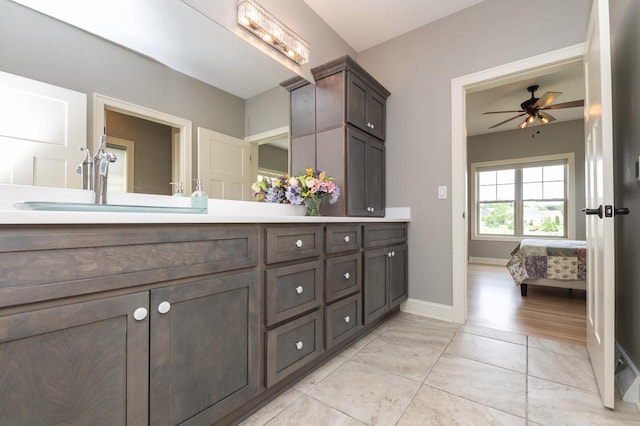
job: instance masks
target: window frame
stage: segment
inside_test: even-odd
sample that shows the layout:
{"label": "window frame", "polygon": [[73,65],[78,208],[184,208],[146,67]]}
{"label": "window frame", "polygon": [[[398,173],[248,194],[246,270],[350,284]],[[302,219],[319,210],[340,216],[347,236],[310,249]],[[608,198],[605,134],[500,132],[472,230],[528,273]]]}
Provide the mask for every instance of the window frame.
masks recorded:
{"label": "window frame", "polygon": [[[575,153],[562,153],[557,154],[492,161],[471,163],[470,172],[470,203],[469,208],[470,214],[471,240],[490,241],[518,242],[525,238],[552,239],[575,239]],[[514,201],[514,235],[496,235],[479,234],[478,195],[479,187],[477,181],[477,171],[484,171],[517,168],[558,165],[559,164],[566,164],[565,183],[565,236],[523,235],[523,213],[522,182],[521,177],[516,176],[516,183]]]}

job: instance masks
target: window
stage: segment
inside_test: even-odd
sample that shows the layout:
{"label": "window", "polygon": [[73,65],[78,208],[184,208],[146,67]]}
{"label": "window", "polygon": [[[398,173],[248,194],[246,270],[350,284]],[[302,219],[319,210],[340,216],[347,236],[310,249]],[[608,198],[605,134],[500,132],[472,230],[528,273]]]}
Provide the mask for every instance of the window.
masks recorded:
{"label": "window", "polygon": [[572,215],[567,213],[574,211],[570,188],[573,180],[573,154],[556,155],[486,163],[472,163],[473,195],[474,208],[472,209],[473,239],[486,239],[509,240],[525,237],[572,237],[574,233]]}

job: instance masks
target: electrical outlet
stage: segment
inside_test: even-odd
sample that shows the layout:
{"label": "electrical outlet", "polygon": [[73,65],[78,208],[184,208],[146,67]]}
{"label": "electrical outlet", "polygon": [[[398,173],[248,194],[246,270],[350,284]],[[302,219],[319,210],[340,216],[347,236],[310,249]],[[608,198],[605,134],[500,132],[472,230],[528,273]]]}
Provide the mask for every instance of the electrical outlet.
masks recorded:
{"label": "electrical outlet", "polygon": [[441,199],[446,199],[447,197],[447,186],[439,186],[438,189],[438,198]]}

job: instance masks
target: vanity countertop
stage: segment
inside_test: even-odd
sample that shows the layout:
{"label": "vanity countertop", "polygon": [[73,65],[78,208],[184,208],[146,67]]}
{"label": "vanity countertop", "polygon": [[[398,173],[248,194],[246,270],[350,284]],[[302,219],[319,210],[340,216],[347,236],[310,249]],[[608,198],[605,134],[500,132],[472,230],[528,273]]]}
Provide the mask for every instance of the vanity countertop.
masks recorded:
{"label": "vanity countertop", "polygon": [[[77,190],[11,185],[0,185],[0,224],[105,224],[148,223],[302,223],[397,222],[410,222],[410,208],[386,208],[386,216],[373,218],[363,217],[340,217],[326,216],[312,217],[304,216],[305,208],[300,206],[254,202],[209,199],[208,214],[153,213],[58,211],[26,210],[17,208],[16,204],[28,201],[91,203],[92,192]],[[186,207],[190,206],[190,199],[186,197],[179,198],[175,197],[137,194],[111,194],[109,202],[113,204],[148,205]]]}

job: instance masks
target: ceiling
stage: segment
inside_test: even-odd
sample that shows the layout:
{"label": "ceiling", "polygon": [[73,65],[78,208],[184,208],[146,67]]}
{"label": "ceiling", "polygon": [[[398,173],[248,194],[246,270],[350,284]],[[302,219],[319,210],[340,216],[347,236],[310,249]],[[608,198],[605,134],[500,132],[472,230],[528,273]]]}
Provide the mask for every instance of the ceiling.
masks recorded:
{"label": "ceiling", "polygon": [[357,53],[374,46],[474,5],[480,3],[485,0],[347,0],[304,0],[304,2],[346,41]]}

